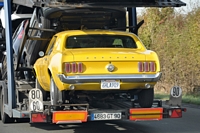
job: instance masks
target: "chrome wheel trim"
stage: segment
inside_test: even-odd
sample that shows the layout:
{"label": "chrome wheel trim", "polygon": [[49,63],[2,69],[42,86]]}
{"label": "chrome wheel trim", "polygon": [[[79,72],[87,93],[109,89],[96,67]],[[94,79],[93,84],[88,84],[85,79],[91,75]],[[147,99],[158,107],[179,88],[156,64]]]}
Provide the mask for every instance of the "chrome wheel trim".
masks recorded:
{"label": "chrome wheel trim", "polygon": [[50,95],[51,105],[54,105],[54,92],[55,88],[53,87],[55,87],[53,81],[53,79],[51,79],[50,88]]}

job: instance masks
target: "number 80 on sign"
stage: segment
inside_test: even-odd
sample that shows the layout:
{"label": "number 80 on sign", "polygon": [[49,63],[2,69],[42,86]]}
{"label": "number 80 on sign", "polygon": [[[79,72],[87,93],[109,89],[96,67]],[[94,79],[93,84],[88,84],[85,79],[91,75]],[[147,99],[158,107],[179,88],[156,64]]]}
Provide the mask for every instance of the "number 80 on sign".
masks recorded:
{"label": "number 80 on sign", "polygon": [[32,111],[40,112],[43,111],[43,95],[41,90],[37,89],[32,89],[31,91],[30,89],[29,96],[29,110]]}

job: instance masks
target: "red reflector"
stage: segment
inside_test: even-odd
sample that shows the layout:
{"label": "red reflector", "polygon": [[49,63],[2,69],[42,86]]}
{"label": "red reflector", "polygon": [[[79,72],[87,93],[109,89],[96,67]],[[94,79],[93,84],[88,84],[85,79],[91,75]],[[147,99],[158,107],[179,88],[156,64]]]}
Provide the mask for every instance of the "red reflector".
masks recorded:
{"label": "red reflector", "polygon": [[83,64],[82,63],[78,63],[78,72],[81,73],[83,72]]}
{"label": "red reflector", "polygon": [[171,110],[170,118],[181,118],[182,116],[182,110],[180,109],[173,109],[175,110]]}
{"label": "red reflector", "polygon": [[42,113],[38,113],[36,114],[31,114],[31,121],[32,123],[43,122],[47,122],[46,119],[46,115]]}
{"label": "red reflector", "polygon": [[142,62],[138,62],[138,66],[139,72],[143,72],[144,71],[143,67],[143,63]]}
{"label": "red reflector", "polygon": [[68,74],[69,73],[71,72],[70,63],[65,63],[65,70]]}
{"label": "red reflector", "polygon": [[75,73],[77,72],[77,64],[76,63],[72,63],[72,72]]}
{"label": "red reflector", "polygon": [[150,62],[150,70],[151,72],[155,72],[155,62]]}
{"label": "red reflector", "polygon": [[22,117],[25,117],[26,115],[22,113]]}
{"label": "red reflector", "polygon": [[149,72],[149,62],[144,62],[144,70],[145,72]]}

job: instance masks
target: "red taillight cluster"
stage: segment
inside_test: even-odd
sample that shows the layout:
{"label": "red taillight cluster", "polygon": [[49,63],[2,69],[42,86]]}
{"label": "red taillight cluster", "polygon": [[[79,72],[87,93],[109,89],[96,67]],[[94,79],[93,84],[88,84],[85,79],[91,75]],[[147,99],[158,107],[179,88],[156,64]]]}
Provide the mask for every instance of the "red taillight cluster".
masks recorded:
{"label": "red taillight cluster", "polygon": [[73,62],[74,63],[65,63],[65,72],[68,73],[78,73],[76,72],[81,73],[83,72],[83,64],[81,62],[77,63]]}
{"label": "red taillight cluster", "polygon": [[141,72],[155,72],[156,70],[155,62],[138,62],[138,71]]}

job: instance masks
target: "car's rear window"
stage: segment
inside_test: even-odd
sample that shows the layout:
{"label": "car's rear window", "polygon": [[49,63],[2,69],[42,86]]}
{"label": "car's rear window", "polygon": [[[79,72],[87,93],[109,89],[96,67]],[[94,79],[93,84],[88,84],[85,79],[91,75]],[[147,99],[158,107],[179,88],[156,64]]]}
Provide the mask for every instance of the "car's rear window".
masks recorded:
{"label": "car's rear window", "polygon": [[69,49],[74,48],[137,48],[137,46],[133,38],[129,37],[130,36],[114,35],[78,35],[76,36],[71,36],[67,38],[66,47],[67,48]]}

